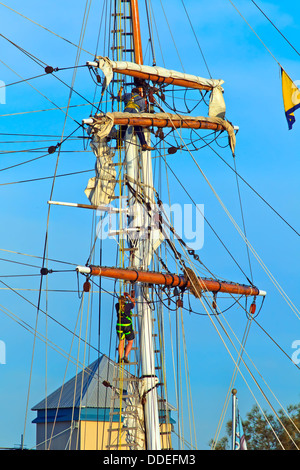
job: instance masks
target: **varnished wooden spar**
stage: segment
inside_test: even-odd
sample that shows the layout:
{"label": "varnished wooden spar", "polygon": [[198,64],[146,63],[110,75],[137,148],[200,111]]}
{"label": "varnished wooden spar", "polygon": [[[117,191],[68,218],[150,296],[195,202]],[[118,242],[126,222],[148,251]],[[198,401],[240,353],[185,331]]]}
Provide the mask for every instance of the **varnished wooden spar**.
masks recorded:
{"label": "varnished wooden spar", "polygon": [[136,117],[114,117],[114,125],[150,127],[153,126],[160,128],[168,127],[179,128],[197,129],[220,130],[224,130],[224,128],[221,124],[206,120],[181,119],[176,119],[160,118],[160,119],[153,117],[154,118],[140,116]]}
{"label": "varnished wooden spar", "polygon": [[140,28],[140,24],[138,6],[138,1],[136,0],[131,0],[131,12],[132,18],[133,38],[134,44],[135,62],[138,64],[142,65],[143,63],[142,45]]}
{"label": "varnished wooden spar", "polygon": [[[105,277],[116,279],[126,280],[132,282],[139,282],[149,284],[161,285],[184,288],[188,288],[192,287],[190,280],[183,275],[144,271],[139,271],[120,268],[93,266],[78,266],[77,271],[83,274]],[[198,280],[202,291],[219,292],[249,296],[265,296],[266,292],[262,291],[255,287],[235,283],[231,283],[215,280],[200,278]]]}

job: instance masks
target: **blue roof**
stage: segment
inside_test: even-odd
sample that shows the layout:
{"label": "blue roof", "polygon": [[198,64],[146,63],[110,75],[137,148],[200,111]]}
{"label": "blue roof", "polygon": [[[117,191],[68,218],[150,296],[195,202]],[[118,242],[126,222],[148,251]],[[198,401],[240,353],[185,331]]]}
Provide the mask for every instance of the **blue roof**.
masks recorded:
{"label": "blue roof", "polygon": [[[112,389],[102,384],[104,380],[113,385],[113,377],[117,375],[115,369],[121,367],[107,356],[102,355],[82,371],[33,407],[32,410],[36,411],[60,409],[89,408],[110,408],[111,404],[111,397]],[[124,368],[122,373],[124,378],[135,377]],[[123,387],[125,394],[125,398],[128,385],[131,381],[123,380]],[[167,404],[168,410],[175,409],[171,405]],[[165,408],[163,405],[161,408]]]}
{"label": "blue roof", "polygon": [[[102,382],[107,381],[113,384],[113,375],[115,367],[121,367],[106,356],[103,355],[55,391],[32,408],[32,410],[36,410],[64,408],[77,408],[81,407],[96,408],[110,407],[111,393],[111,388],[104,386]],[[124,369],[124,377],[135,377]],[[128,385],[125,380],[124,388]]]}

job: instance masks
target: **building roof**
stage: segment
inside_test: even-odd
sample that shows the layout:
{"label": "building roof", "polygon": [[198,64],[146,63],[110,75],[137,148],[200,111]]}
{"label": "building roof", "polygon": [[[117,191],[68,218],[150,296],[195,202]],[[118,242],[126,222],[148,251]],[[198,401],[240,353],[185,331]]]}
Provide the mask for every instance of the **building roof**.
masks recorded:
{"label": "building roof", "polygon": [[[36,410],[64,408],[75,408],[80,407],[101,408],[110,406],[111,388],[105,387],[102,383],[104,380],[112,384],[113,382],[113,375],[115,367],[119,367],[116,363],[106,356],[102,355],[82,371],[56,390],[45,399],[44,399],[31,409]],[[124,377],[133,376],[124,369]]]}
{"label": "building roof", "polygon": [[[52,393],[33,407],[32,410],[36,411],[68,408],[109,408],[111,403],[112,388],[103,384],[103,380],[112,385],[114,384],[113,377],[119,375],[117,369],[121,367],[105,355],[102,355],[82,371]],[[122,369],[123,379],[127,379],[131,377],[135,377],[124,368]],[[123,392],[126,395],[127,388],[130,381],[122,380]],[[175,408],[167,403],[168,410]]]}

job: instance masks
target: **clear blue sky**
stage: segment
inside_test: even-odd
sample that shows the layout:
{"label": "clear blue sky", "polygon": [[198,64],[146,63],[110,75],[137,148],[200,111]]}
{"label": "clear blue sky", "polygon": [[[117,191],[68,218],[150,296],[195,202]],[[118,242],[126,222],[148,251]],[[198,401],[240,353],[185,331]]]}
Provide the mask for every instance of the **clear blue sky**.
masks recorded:
{"label": "clear blue sky", "polygon": [[[55,145],[62,133],[65,115],[54,106],[67,107],[70,89],[49,75],[29,81],[40,93],[25,82],[6,87],[6,103],[0,105],[1,152],[35,149],[36,152],[2,153],[1,158],[1,213],[0,258],[1,276],[36,275],[28,277],[2,277],[0,325],[0,339],[6,345],[6,364],[0,364],[1,400],[0,446],[11,446],[18,443],[23,432],[33,343],[33,335],[3,312],[8,310],[35,328],[36,309],[14,292],[5,289],[7,284],[36,305],[38,296],[40,259],[15,254],[10,251],[42,257],[46,230],[48,206],[52,179],[16,184],[9,183],[54,175],[57,153],[11,169],[6,168],[46,154],[50,144]],[[300,80],[299,57],[250,1],[238,0],[234,3],[271,52],[267,50],[227,0],[211,2],[186,0],[185,4],[212,77],[223,79],[228,120],[238,126],[236,157],[237,170],[249,184],[299,232],[299,155],[300,111],[295,113],[296,121],[293,130],[289,131],[284,114],[278,61],[295,81]],[[289,356],[285,356],[258,326],[252,324],[247,344],[247,362],[276,410],[280,408],[274,397],[285,407],[300,400],[299,370],[289,359],[293,353],[292,343],[300,338],[298,318],[255,258],[251,255],[254,284],[267,292],[267,298],[257,321]],[[78,44],[85,2],[20,0],[11,0],[8,6],[60,36],[56,36],[1,5],[1,34],[48,65],[61,68],[74,66],[77,49],[62,38]],[[216,430],[234,367],[232,359],[208,317],[184,312],[183,316],[193,397],[198,447],[205,450]],[[248,239],[264,264],[296,307],[299,303],[299,236],[278,217],[250,188],[240,181],[241,195]],[[153,0],[161,45],[154,34],[157,64],[205,77],[208,72],[180,1],[162,1],[177,48],[176,52],[159,0]],[[188,154],[180,151],[166,160],[197,203],[205,205],[205,216],[249,277],[249,267],[245,245]],[[48,258],[84,265],[90,250],[92,221],[91,211],[53,207],[50,214]],[[199,165],[240,227],[242,223],[235,175],[212,150],[204,149],[196,154]],[[7,85],[19,80],[32,77],[43,73],[43,69],[1,36],[1,54],[0,79]],[[218,276],[244,283],[245,278],[206,224],[204,245],[199,254],[206,266]],[[299,52],[299,4],[295,1],[258,1],[259,5]],[[82,141],[78,138],[65,142],[59,159],[58,174],[93,169],[94,154],[84,152]],[[79,306],[78,293],[50,293],[48,301],[48,313],[73,331]],[[53,200],[87,203],[84,191],[90,172],[56,179]],[[263,409],[271,411],[248,372],[242,367],[243,378],[240,374],[235,381],[242,419],[257,400]],[[43,398],[45,393],[45,350],[43,342],[37,340],[34,353],[29,409]],[[95,0],[91,7],[83,44],[84,49],[79,60],[80,65],[94,57],[103,2]],[[48,348],[47,371],[47,394],[61,385],[67,360]],[[93,107],[77,94],[73,93],[70,105],[85,105],[70,109],[64,135],[69,135],[83,118],[89,117]],[[240,309],[233,309],[223,316],[227,331],[241,339],[246,325],[245,313]],[[74,89],[90,102],[94,100],[95,84],[86,68],[77,71]],[[101,318],[100,351],[108,353],[107,332],[110,327],[112,302],[110,296],[104,297]],[[78,281],[74,273],[58,273],[49,278],[49,289],[76,290]],[[48,338],[68,352],[72,335],[48,319]],[[172,202],[186,203],[190,202],[169,172]],[[29,410],[24,443],[30,448],[35,442],[34,415]],[[97,306],[95,301],[93,316],[92,343],[97,347]],[[110,256],[116,246],[111,242],[103,254],[103,264],[114,264]],[[233,167],[233,160],[229,148],[213,147]],[[73,70],[59,72],[57,76],[70,85]],[[41,312],[38,322],[39,333],[46,335],[45,318]],[[54,138],[21,137],[7,134],[50,135]],[[48,262],[51,269],[69,269],[75,267]],[[75,366],[70,364],[67,377],[74,376]],[[106,280],[102,286],[111,291],[113,284]],[[97,53],[103,54],[101,35]],[[45,309],[46,298],[43,294],[40,308]],[[12,263],[5,260],[27,263],[30,267]],[[77,345],[73,345],[73,358],[77,355]],[[174,402],[174,391],[170,390],[170,401]],[[167,189],[162,187],[163,196],[167,198]],[[164,63],[160,54],[160,46],[164,53]],[[230,419],[229,408],[224,422]],[[201,311],[201,306],[196,304],[195,310]],[[91,361],[96,353],[91,351]]]}

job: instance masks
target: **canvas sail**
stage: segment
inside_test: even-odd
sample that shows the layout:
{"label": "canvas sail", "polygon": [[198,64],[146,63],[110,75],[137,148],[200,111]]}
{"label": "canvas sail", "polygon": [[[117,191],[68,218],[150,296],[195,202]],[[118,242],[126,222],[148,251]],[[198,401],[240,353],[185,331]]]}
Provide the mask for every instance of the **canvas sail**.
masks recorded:
{"label": "canvas sail", "polygon": [[211,91],[209,106],[209,116],[224,118],[225,116],[226,107],[223,95],[224,90],[221,85],[225,82],[221,79],[209,79],[194,75],[184,73],[155,66],[148,66],[126,61],[113,61],[106,57],[96,57],[97,62],[88,62],[89,65],[98,67],[103,73],[105,78],[102,92],[104,92],[109,85],[113,77],[114,72],[137,76],[140,78],[154,82],[166,83],[183,86],[190,88],[202,89]]}
{"label": "canvas sail", "polygon": [[[152,126],[163,127],[185,128],[192,129],[200,129],[225,130],[228,134],[229,142],[232,153],[235,153],[236,140],[235,129],[232,124],[228,121],[219,117],[215,117],[211,116],[207,117],[199,116],[192,117],[178,114],[164,113],[137,113],[133,114],[124,112],[110,112],[99,114],[89,120],[93,127],[97,128],[98,135],[101,135],[102,138],[109,135],[114,125],[138,125],[148,127]],[[135,120],[137,123],[131,123],[131,120]]]}
{"label": "canvas sail", "polygon": [[116,181],[116,171],[113,165],[113,161],[114,153],[108,146],[104,137],[110,131],[104,126],[102,126],[100,131],[97,127],[91,129],[92,135],[91,148],[96,156],[95,172],[96,176],[89,179],[85,192],[86,195],[92,204],[98,206],[102,204],[109,204],[114,197]]}

